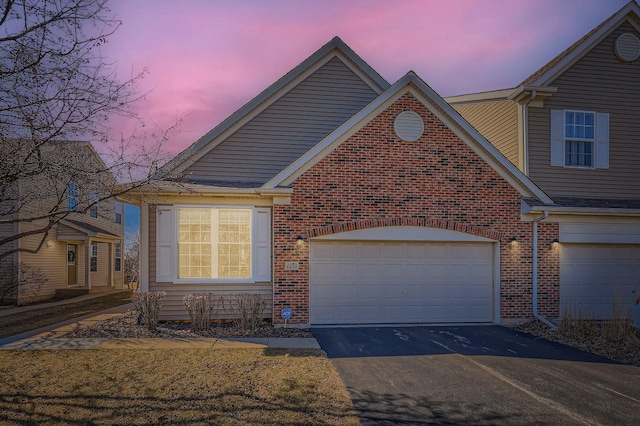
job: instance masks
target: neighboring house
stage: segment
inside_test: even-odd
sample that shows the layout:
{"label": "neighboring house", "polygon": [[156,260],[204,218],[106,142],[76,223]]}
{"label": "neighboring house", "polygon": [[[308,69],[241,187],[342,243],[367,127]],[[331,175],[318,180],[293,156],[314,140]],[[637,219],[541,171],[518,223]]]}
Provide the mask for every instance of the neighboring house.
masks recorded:
{"label": "neighboring house", "polygon": [[89,142],[50,142],[40,150],[42,156],[53,156],[66,159],[54,163],[58,165],[65,163],[66,167],[49,167],[41,173],[19,180],[3,203],[0,218],[4,220],[19,219],[10,223],[0,224],[0,239],[40,229],[47,226],[48,219],[27,220],[54,210],[68,213],[45,234],[38,232],[24,237],[0,248],[4,252],[11,250],[13,254],[3,259],[0,277],[4,289],[11,289],[11,293],[2,295],[4,299],[22,303],[54,297],[57,292],[80,293],[98,289],[123,288],[123,254],[124,216],[123,205],[112,199],[102,199],[115,183],[107,168]]}
{"label": "neighboring house", "polygon": [[632,1],[515,88],[446,98],[448,102],[514,164],[553,199],[552,205],[527,198],[523,198],[523,214],[545,217],[540,223],[558,225],[558,255],[553,256],[550,269],[540,273],[554,277],[559,275],[558,283],[562,310],[580,311],[600,317],[608,317],[615,306],[625,311],[640,295],[640,7]]}

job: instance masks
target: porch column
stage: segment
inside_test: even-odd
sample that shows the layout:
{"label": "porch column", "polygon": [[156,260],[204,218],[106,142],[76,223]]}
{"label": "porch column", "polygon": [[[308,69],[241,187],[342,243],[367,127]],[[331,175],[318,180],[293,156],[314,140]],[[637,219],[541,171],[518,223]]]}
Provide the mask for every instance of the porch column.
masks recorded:
{"label": "porch column", "polygon": [[91,250],[91,240],[89,237],[84,239],[85,252],[84,261],[85,283],[85,288],[90,290],[91,288],[90,260]]}
{"label": "porch column", "polygon": [[139,263],[138,286],[140,292],[149,292],[149,234],[149,206],[144,200],[140,206],[140,244]]}

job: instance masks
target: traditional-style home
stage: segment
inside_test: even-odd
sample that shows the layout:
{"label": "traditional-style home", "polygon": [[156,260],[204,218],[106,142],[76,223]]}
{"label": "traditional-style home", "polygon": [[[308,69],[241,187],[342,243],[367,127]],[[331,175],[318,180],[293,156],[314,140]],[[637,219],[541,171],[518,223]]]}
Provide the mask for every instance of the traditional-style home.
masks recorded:
{"label": "traditional-style home", "polygon": [[141,207],[141,290],[168,292],[160,315],[162,320],[187,319],[181,298],[193,293],[259,293],[270,300],[266,317],[299,325],[385,323],[507,323],[536,317],[550,324],[565,309],[589,310],[592,316],[609,316],[614,305],[629,307],[638,295],[640,254],[639,133],[633,108],[640,108],[638,6],[631,3],[516,89],[452,98],[447,103],[412,71],[391,85],[338,38],[332,40],[172,160],[151,186],[132,195]]}
{"label": "traditional-style home", "polygon": [[515,165],[551,197],[554,203],[550,205],[523,197],[523,213],[544,217],[541,223],[558,223],[557,245],[559,268],[555,266],[548,273],[558,276],[561,310],[599,317],[609,317],[614,309],[626,313],[640,295],[640,90],[640,7],[633,0],[615,14],[514,88],[452,97],[445,99]]}
{"label": "traditional-style home", "polygon": [[[25,160],[25,168],[33,167],[38,173],[25,173],[13,183],[11,190],[4,192],[0,213],[0,241],[9,241],[0,247],[1,252],[12,254],[1,259],[0,288],[3,300],[23,303],[60,296],[75,295],[98,290],[123,288],[123,254],[124,216],[123,205],[106,196],[115,184],[113,177],[89,142],[46,142],[32,151],[39,154],[23,158],[46,158],[38,164]],[[15,141],[5,141],[2,148],[17,151],[36,145]],[[21,238],[13,239],[18,234]]]}

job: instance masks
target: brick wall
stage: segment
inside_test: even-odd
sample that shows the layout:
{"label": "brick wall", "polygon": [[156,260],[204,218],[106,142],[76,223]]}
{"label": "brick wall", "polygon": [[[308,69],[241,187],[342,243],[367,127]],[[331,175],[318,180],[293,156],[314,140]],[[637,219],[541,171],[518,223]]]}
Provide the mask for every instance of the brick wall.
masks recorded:
{"label": "brick wall", "polygon": [[[308,237],[369,227],[408,224],[458,230],[499,240],[501,244],[500,287],[500,306],[502,318],[531,317],[531,224],[520,222],[520,194],[513,188],[413,96],[407,93],[295,181],[290,205],[274,205],[274,312],[279,312],[282,307],[291,307],[295,313],[292,322],[308,323],[309,293]],[[411,143],[401,141],[393,132],[393,121],[400,112],[407,109],[418,113],[424,121],[426,131],[418,141]],[[545,292],[544,302],[557,293],[557,268],[544,269],[544,279],[541,283]],[[299,261],[299,271],[286,271],[283,264],[288,261]],[[543,227],[545,239],[557,233],[557,227]],[[302,245],[295,242],[300,234],[306,239]],[[549,306],[543,312],[555,312],[557,307]],[[515,236],[519,242],[509,245],[509,239]]]}

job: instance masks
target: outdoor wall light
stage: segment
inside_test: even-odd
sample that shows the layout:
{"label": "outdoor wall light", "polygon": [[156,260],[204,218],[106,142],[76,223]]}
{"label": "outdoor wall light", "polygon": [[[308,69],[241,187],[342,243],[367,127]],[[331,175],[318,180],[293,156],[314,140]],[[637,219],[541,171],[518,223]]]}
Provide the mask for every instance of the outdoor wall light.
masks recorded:
{"label": "outdoor wall light", "polygon": [[551,245],[552,248],[556,248],[557,247],[559,243],[559,239],[557,238],[556,238],[552,240]]}
{"label": "outdoor wall light", "polygon": [[302,245],[304,242],[304,237],[301,235],[299,235],[296,240],[296,244],[298,245]]}
{"label": "outdoor wall light", "polygon": [[46,244],[47,249],[48,248],[52,248],[54,244],[55,243],[51,240],[48,240]]}
{"label": "outdoor wall light", "polygon": [[517,238],[515,237],[511,237],[509,240],[510,244],[513,244],[517,243]]}

